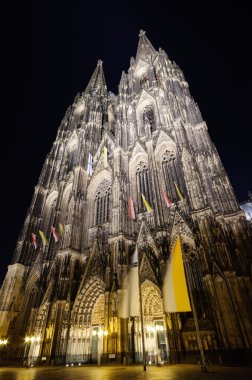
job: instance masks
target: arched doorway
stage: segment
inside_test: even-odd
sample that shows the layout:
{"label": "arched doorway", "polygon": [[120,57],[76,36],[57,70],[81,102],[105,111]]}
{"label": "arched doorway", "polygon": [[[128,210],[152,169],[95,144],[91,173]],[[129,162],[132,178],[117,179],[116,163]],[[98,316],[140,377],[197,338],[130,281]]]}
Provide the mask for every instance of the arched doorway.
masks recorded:
{"label": "arched doorway", "polygon": [[[144,329],[144,336],[146,360],[150,364],[164,362],[168,360],[169,350],[166,327],[161,291],[155,284],[148,280],[146,280],[141,284],[142,305]],[[141,323],[141,317],[132,317],[129,322],[129,326],[128,330],[129,336],[129,347],[128,349],[133,361],[142,363],[143,357]]]}
{"label": "arched doorway", "polygon": [[166,330],[165,317],[163,309],[163,304],[161,296],[161,292],[159,288],[150,281],[146,280],[141,287],[142,294],[143,312],[144,325],[145,339],[145,348],[147,355],[147,361],[149,364],[158,362],[162,362],[167,361],[168,355],[168,344]]}
{"label": "arched doorway", "polygon": [[103,327],[104,323],[104,284],[98,277],[94,277],[86,284],[77,296],[73,309],[72,316],[72,321],[69,336],[66,363],[79,363],[98,362],[98,353],[102,354],[102,343],[98,334],[99,330]]}

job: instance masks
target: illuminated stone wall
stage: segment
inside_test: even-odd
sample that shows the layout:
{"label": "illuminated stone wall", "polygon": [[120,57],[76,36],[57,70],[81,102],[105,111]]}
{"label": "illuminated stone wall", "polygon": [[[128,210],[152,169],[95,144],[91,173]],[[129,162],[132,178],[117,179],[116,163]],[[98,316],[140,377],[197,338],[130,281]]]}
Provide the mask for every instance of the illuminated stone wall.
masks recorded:
{"label": "illuminated stone wall", "polygon": [[[55,141],[46,159],[18,241],[14,257],[1,290],[0,307],[0,338],[9,338],[7,356],[20,359],[27,363],[52,363],[121,362],[125,356],[130,363],[142,361],[142,333],[140,317],[136,316],[126,319],[120,318],[121,288],[137,243],[139,251],[139,267],[143,306],[143,315],[146,352],[148,363],[158,360],[175,362],[196,354],[197,344],[193,313],[165,314],[163,309],[162,286],[167,260],[177,237],[181,238],[184,260],[190,268],[188,282],[192,289],[204,349],[216,357],[221,353],[224,357],[234,350],[251,349],[252,341],[251,314],[251,228],[237,202],[231,185],[216,149],[209,136],[207,127],[181,70],[162,49],[156,50],[141,30],[136,57],[131,59],[128,73],[122,73],[117,95],[107,91],[102,65],[100,60],[85,91],[77,96],[67,111],[59,127]],[[59,222],[63,227],[63,234],[57,244],[51,232],[51,226],[55,227],[59,235]],[[129,198],[133,200],[136,217],[135,221],[129,218],[128,206]],[[153,209],[153,213],[146,213],[141,192]],[[39,236],[39,230],[43,231],[49,241],[44,248]],[[31,238],[31,232],[37,235],[39,248],[35,250]],[[164,190],[173,204],[168,208],[163,195]],[[92,174],[88,165],[89,155],[92,155]],[[24,343],[25,337],[36,337]],[[104,156],[104,146],[109,152]]]}

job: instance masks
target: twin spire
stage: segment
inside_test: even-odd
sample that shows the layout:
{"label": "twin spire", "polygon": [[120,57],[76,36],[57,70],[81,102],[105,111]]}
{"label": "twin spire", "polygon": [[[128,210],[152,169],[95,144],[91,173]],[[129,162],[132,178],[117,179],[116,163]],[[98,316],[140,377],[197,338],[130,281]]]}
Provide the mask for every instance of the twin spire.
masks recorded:
{"label": "twin spire", "polygon": [[99,59],[95,70],[89,82],[85,91],[86,94],[88,94],[92,95],[96,93],[98,93],[102,95],[105,95],[107,92],[107,88],[105,80],[105,78],[102,66],[103,61]]}
{"label": "twin spire", "polygon": [[143,30],[140,30],[139,37],[138,47],[136,56],[136,60],[146,57],[147,55],[156,54],[156,51],[149,40],[146,36],[145,33],[147,33]]}
{"label": "twin spire", "polygon": [[[92,95],[96,93],[102,95],[106,95],[107,93],[107,88],[105,80],[105,78],[102,66],[103,61],[99,59],[95,70],[86,88],[85,93],[88,94]],[[140,30],[139,37],[138,47],[137,49],[136,60],[138,60],[147,56],[154,54],[156,54],[156,51],[149,40],[145,35],[146,31]]]}

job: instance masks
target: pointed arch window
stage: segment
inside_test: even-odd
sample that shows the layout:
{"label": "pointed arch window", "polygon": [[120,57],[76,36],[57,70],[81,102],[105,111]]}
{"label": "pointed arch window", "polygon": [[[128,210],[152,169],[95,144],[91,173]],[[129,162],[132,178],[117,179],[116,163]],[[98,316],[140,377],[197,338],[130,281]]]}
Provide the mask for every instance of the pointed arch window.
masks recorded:
{"label": "pointed arch window", "polygon": [[76,166],[77,162],[77,157],[78,143],[76,139],[74,139],[68,144],[67,149],[67,157],[66,161],[67,167],[67,172],[72,171],[75,166]]}
{"label": "pointed arch window", "polygon": [[145,74],[141,76],[140,81],[140,87],[143,88],[147,88],[148,86],[148,76],[149,75]]}
{"label": "pointed arch window", "polygon": [[148,166],[146,162],[142,161],[137,165],[136,172],[137,193],[138,203],[137,201],[138,207],[138,213],[140,213],[146,211],[145,206],[144,206],[141,194],[143,194],[148,202],[152,205],[152,187],[151,178]]}
{"label": "pointed arch window", "polygon": [[104,179],[97,188],[95,196],[95,224],[97,225],[106,223],[109,221],[110,211],[110,201],[111,187],[110,182]]}
{"label": "pointed arch window", "polygon": [[51,194],[47,198],[43,214],[42,224],[41,225],[41,229],[47,237],[48,236],[50,235],[50,231],[51,225],[55,224],[54,223],[55,215],[55,210],[58,193],[56,191]]}
{"label": "pointed arch window", "polygon": [[176,191],[175,185],[174,182],[177,184],[180,190],[184,195],[186,193],[185,192],[183,184],[181,180],[182,179],[182,175],[180,170],[179,169],[179,165],[177,165],[177,158],[175,152],[172,150],[166,150],[162,160],[162,166],[163,174],[166,186],[166,190],[168,195],[172,202],[175,202],[179,200],[179,197]]}
{"label": "pointed arch window", "polygon": [[152,105],[148,105],[146,106],[145,106],[143,114],[143,120],[144,124],[149,124],[150,126],[150,131],[151,133],[155,131],[156,129],[156,125],[155,114],[154,109]]}

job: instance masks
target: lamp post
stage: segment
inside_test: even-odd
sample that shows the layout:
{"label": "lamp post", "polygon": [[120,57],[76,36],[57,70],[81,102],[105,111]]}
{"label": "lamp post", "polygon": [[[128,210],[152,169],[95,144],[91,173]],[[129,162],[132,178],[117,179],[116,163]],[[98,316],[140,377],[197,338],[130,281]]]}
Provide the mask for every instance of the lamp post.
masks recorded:
{"label": "lamp post", "polygon": [[26,366],[29,366],[29,361],[28,363],[29,357],[29,353],[31,346],[31,344],[35,344],[40,342],[41,340],[40,336],[35,336],[36,335],[32,336],[26,336],[25,339],[25,343],[24,360],[24,364],[26,364]]}
{"label": "lamp post", "polygon": [[156,326],[155,324],[156,337],[157,353],[157,367],[159,364],[159,354],[158,339],[158,332],[162,332],[164,331],[164,327],[162,325],[158,324]]}
{"label": "lamp post", "polygon": [[6,339],[0,339],[0,348],[4,347],[2,348],[6,347],[7,343],[8,345],[8,340]]}
{"label": "lamp post", "polygon": [[108,331],[100,328],[98,331],[98,332],[95,330],[93,330],[92,335],[95,336],[97,335],[98,337],[98,350],[97,357],[98,355],[97,362],[99,367],[101,364],[101,355],[103,351],[103,336],[107,336],[108,335]]}
{"label": "lamp post", "polygon": [[[151,325],[147,325],[146,329],[147,329],[148,334],[149,332],[149,337],[150,339],[150,334],[155,332],[155,330],[153,326]],[[149,364],[151,364],[151,357],[149,357],[150,361],[149,359]],[[155,347],[154,356],[155,354],[156,348],[156,344],[155,342],[155,346],[154,349]],[[149,348],[148,346],[148,352],[150,348],[149,344],[148,343]],[[155,340],[155,337],[154,338]]]}
{"label": "lamp post", "polygon": [[163,330],[164,332],[164,327],[162,325],[158,324],[154,326],[156,327],[151,326],[153,325],[148,325],[147,327],[147,331],[150,333],[154,333],[155,350],[156,364],[158,367],[159,363],[158,356],[159,356],[158,339],[158,331],[162,332]]}

